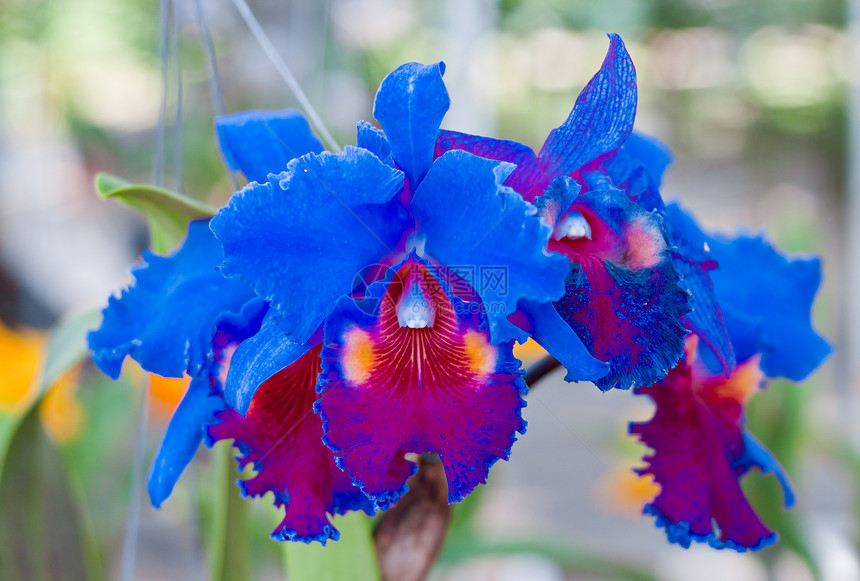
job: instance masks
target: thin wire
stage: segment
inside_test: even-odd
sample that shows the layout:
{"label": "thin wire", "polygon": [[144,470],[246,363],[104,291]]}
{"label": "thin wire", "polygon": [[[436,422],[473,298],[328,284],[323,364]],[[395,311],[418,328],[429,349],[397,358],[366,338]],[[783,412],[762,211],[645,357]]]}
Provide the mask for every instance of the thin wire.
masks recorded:
{"label": "thin wire", "polygon": [[164,185],[164,160],[166,125],[168,71],[167,66],[169,51],[167,39],[169,31],[168,24],[168,0],[160,0],[160,18],[161,22],[160,39],[160,55],[162,66],[162,96],[158,122],[156,132],[153,153],[151,181],[155,185],[160,187]]}
{"label": "thin wire", "polygon": [[342,150],[326,127],[292,73],[277,51],[253,14],[245,0],[233,0],[234,4],[248,27],[259,44],[282,78],[287,84],[311,122],[327,144],[331,151],[338,153]]}
{"label": "thin wire", "polygon": [[[134,448],[131,461],[132,483],[122,548],[120,576],[121,581],[133,581],[136,561],[136,555],[143,490],[144,469],[148,421],[149,395],[148,375],[144,377],[141,388]],[[156,131],[153,152],[151,180],[153,184],[160,187],[164,185],[164,172],[166,129],[166,116],[168,97],[168,64],[170,55],[169,36],[169,11],[168,0],[160,0],[159,8],[160,28],[159,44],[162,69],[162,88],[161,103]]]}
{"label": "thin wire", "polygon": [[[202,5],[201,0],[193,0],[195,15],[209,70],[209,83],[213,109],[217,116],[222,116],[226,114],[226,110],[222,87],[217,64],[217,60],[211,33],[207,23]],[[228,170],[228,175],[233,192],[239,190],[239,182],[234,172]]]}
{"label": "thin wire", "polygon": [[175,190],[181,193],[183,189],[183,145],[182,135],[183,101],[182,59],[181,40],[182,16],[178,0],[172,0],[173,28],[173,60],[175,72],[176,94],[175,114],[172,124],[172,149],[171,153],[172,161],[172,175]]}

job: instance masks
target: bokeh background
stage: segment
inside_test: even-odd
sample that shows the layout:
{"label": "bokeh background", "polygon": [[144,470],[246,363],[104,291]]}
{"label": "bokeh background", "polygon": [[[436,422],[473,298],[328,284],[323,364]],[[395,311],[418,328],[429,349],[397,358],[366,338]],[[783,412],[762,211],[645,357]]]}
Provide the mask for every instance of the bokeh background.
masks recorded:
{"label": "bokeh background", "polygon": [[[661,138],[676,155],[664,181],[663,198],[681,200],[709,230],[762,230],[785,250],[823,255],[824,280],[814,312],[817,325],[837,351],[813,377],[799,386],[775,382],[755,399],[749,414],[752,432],[771,446],[790,470],[800,498],[791,521],[782,522],[779,491],[765,478],[750,477],[750,493],[771,524],[796,540],[753,555],[669,545],[650,517],[639,516],[644,494],[629,472],[643,451],[625,436],[627,421],[648,419],[650,402],[627,393],[600,394],[592,385],[563,383],[561,372],[549,376],[529,397],[527,434],[515,445],[512,461],[494,466],[491,483],[468,507],[468,528],[486,544],[478,548],[454,535],[433,577],[440,580],[544,580],[621,578],[609,565],[623,563],[663,580],[809,580],[811,562],[826,581],[859,580],[857,491],[860,484],[857,360],[850,355],[860,343],[856,278],[860,268],[850,250],[860,209],[851,182],[850,82],[852,70],[849,6],[841,0],[251,0],[250,6],[340,144],[353,143],[356,120],[370,120],[374,93],[381,79],[401,62],[445,60],[452,105],[443,127],[526,142],[538,149],[547,133],[566,118],[579,91],[598,68],[608,45],[605,32],[621,33],[637,67],[640,97],[636,129]],[[234,190],[217,152],[213,129],[212,72],[206,49],[206,30],[211,33],[226,110],[297,107],[297,102],[229,0],[167,1],[166,42],[163,46],[159,3],[140,0],[7,0],[0,5],[0,319],[7,328],[0,337],[0,359],[10,370],[37,356],[41,330],[69,312],[100,305],[128,281],[128,270],[147,243],[146,225],[135,212],[94,195],[93,175],[104,170],[144,184],[163,179],[164,185],[221,206]],[[99,538],[99,554],[109,578],[117,575],[132,478],[130,470],[142,373],[133,369],[115,384],[85,365],[44,407],[43,416]],[[144,503],[136,563],[138,579],[205,578],[206,565],[199,539],[207,517],[198,482],[212,461],[204,450],[166,506],[158,512]],[[278,549],[267,537],[274,516],[259,499],[247,534],[253,537],[255,576],[281,579]],[[150,455],[183,388],[181,382],[153,381],[147,441]],[[25,379],[0,371],[0,403],[12,410],[30,386]]]}

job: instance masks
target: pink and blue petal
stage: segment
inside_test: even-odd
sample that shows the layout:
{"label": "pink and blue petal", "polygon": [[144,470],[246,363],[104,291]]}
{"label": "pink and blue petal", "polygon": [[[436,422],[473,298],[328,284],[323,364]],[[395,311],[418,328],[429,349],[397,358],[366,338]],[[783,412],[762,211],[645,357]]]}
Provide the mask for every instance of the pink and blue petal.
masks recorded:
{"label": "pink and blue petal", "polygon": [[354,279],[364,266],[379,262],[396,248],[412,222],[398,197],[403,187],[403,173],[384,164],[369,151],[347,146],[342,154],[310,154],[290,162],[285,173],[271,177],[265,184],[251,184],[231,198],[231,202],[212,219],[212,229],[223,245],[225,255],[224,272],[245,281],[263,298],[269,301],[283,328],[295,343],[306,343],[331,311],[336,300],[351,291]]}
{"label": "pink and blue petal", "polygon": [[680,320],[689,310],[689,295],[678,285],[679,277],[669,257],[659,214],[645,211],[629,200],[622,190],[607,188],[578,195],[572,207],[589,223],[590,236],[566,237],[550,240],[549,248],[567,256],[570,262],[566,294],[554,304],[558,312],[573,329],[596,359],[611,363],[611,372],[594,382],[602,390],[652,384],[665,376],[683,354],[685,330]]}
{"label": "pink and blue petal", "polygon": [[262,496],[269,492],[273,493],[275,505],[285,509],[284,518],[272,534],[274,539],[325,543],[339,538],[339,533],[329,522],[327,514],[342,514],[351,510],[363,510],[371,515],[375,510],[373,504],[360,493],[347,476],[335,466],[333,455],[322,443],[322,425],[319,417],[313,413],[315,386],[320,367],[320,348],[316,347],[266,381],[257,392],[245,417],[228,408],[218,414],[219,423],[208,428],[210,441],[232,439],[240,454],[239,461],[241,468],[252,463],[256,475],[239,482],[244,494],[250,496]]}
{"label": "pink and blue petal", "polygon": [[620,147],[632,132],[637,102],[636,71],[620,36],[610,33],[610,46],[601,68],[589,82],[578,97],[568,119],[550,133],[538,156],[538,163],[542,172],[550,178],[571,174],[593,160]]}
{"label": "pink and blue petal", "polygon": [[152,503],[157,509],[170,496],[176,483],[187,465],[192,459],[205,435],[206,426],[217,423],[216,415],[224,409],[224,400],[217,387],[213,386],[213,379],[205,375],[192,379],[188,390],[171,418],[159,448],[151,464],[147,479],[147,489]]}
{"label": "pink and blue petal", "polygon": [[711,273],[717,297],[726,315],[726,321],[739,361],[743,361],[761,352],[761,368],[768,377],[783,377],[796,381],[804,380],[830,353],[832,348],[813,328],[811,318],[812,306],[821,281],[820,262],[818,258],[794,258],[783,255],[762,237],[741,236],[733,238],[714,236],[708,238],[709,249],[721,268]]}
{"label": "pink and blue petal", "polygon": [[743,428],[743,408],[750,395],[760,386],[762,377],[755,360],[738,366],[731,378],[702,376],[698,370],[686,361],[681,363],[662,381],[654,386],[637,388],[636,393],[650,396],[656,404],[655,414],[649,422],[631,424],[629,433],[638,435],[641,441],[654,450],[652,455],[644,457],[648,465],[639,472],[652,475],[661,488],[660,492],[643,512],[657,517],[656,526],[666,529],[669,540],[688,547],[692,541],[707,543],[716,548],[729,548],[740,551],[761,549],[775,542],[778,537],[759,518],[745,497],[739,481],[752,465],[776,474],[784,488],[787,506],[794,500],[784,472],[775,461]]}
{"label": "pink and blue petal", "polygon": [[187,237],[180,249],[166,257],[144,252],[144,262],[132,270],[136,282],[118,297],[111,297],[104,311],[101,326],[88,334],[88,344],[95,364],[110,377],[117,378],[126,355],[132,357],[146,370],[168,377],[181,377],[185,372],[194,377],[202,371],[213,359],[213,340],[218,319],[229,313],[239,313],[247,302],[256,300],[253,291],[240,280],[226,278],[218,268],[224,258],[221,246],[212,234],[206,220],[190,222]]}
{"label": "pink and blue petal", "polygon": [[219,147],[226,166],[232,171],[239,171],[250,181],[265,183],[269,174],[278,174],[286,170],[289,161],[309,153],[320,153],[324,149],[320,141],[314,136],[306,119],[298,110],[278,110],[276,111],[247,111],[216,117],[215,124]]}
{"label": "pink and blue petal", "polygon": [[273,375],[294,363],[314,346],[320,343],[320,338],[311,338],[307,344],[292,342],[282,328],[277,316],[270,310],[263,320],[258,332],[240,343],[232,355],[224,388],[224,398],[229,406],[244,415],[247,411],[258,388]]}
{"label": "pink and blue petal", "polygon": [[552,229],[537,216],[535,208],[510,188],[501,185],[513,168],[510,164],[483,159],[464,151],[452,150],[438,158],[415,193],[410,208],[419,226],[419,232],[425,236],[425,253],[451,269],[454,265],[475,270],[475,287],[487,314],[492,345],[516,339],[525,341],[525,333],[508,321],[507,317],[515,313],[520,299],[542,302],[559,299],[564,293],[564,278],[568,269],[565,257],[548,255],[544,250]]}
{"label": "pink and blue petal", "polygon": [[[390,272],[386,280],[369,286],[368,293],[373,310],[345,296],[326,324],[318,410],[324,421],[325,442],[335,453],[338,463],[379,507],[386,508],[405,492],[406,477],[390,482],[390,463],[402,461],[403,452],[438,453],[443,464],[448,483],[448,502],[460,502],[477,484],[485,482],[490,466],[500,458],[507,459],[517,432],[524,432],[525,424],[520,415],[525,385],[520,376],[519,363],[512,355],[512,343],[492,346],[478,307],[447,295],[442,285],[430,273],[427,263],[411,257]],[[431,324],[420,329],[400,325],[401,300],[408,300],[414,279],[421,281],[421,293],[434,310]]]}
{"label": "pink and blue petal", "polygon": [[435,144],[440,125],[450,105],[450,101],[442,77],[446,67],[440,62],[432,65],[424,65],[417,63],[408,63],[400,66],[383,80],[377,93],[374,105],[373,115],[379,122],[390,144],[394,160],[409,178],[413,189],[420,183],[433,161]]}

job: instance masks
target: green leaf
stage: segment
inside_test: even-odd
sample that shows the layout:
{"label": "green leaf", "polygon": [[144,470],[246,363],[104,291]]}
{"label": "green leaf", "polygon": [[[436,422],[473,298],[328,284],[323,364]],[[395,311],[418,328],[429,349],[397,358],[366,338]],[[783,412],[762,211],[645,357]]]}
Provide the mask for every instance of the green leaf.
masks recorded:
{"label": "green leaf", "polygon": [[370,519],[362,512],[353,512],[341,517],[335,517],[334,525],[341,533],[340,541],[330,542],[324,547],[318,543],[304,544],[293,542],[283,542],[283,552],[288,578],[292,581],[339,581],[346,579],[353,581],[381,581],[370,526]]}
{"label": "green leaf", "polygon": [[0,482],[0,579],[57,580],[100,579],[95,543],[88,528],[84,524],[78,500],[70,488],[65,466],[59,453],[42,428],[38,414],[38,407],[33,405],[23,417],[12,436]]}
{"label": "green leaf", "polygon": [[164,254],[178,247],[184,238],[188,222],[195,219],[211,217],[216,213],[216,209],[203,202],[166,189],[145,185],[131,183],[119,177],[104,173],[99,173],[95,180],[96,191],[103,199],[116,198],[141,212],[146,218],[150,232],[152,249],[157,253]]}
{"label": "green leaf", "polygon": [[[36,396],[30,406],[37,409],[46,390],[64,374],[87,357],[86,331],[98,324],[100,314],[98,310],[90,309],[63,318],[50,330],[44,351]],[[5,457],[8,451],[9,440],[20,422],[30,409],[30,407],[18,416],[0,416],[0,471],[2,471]]]}

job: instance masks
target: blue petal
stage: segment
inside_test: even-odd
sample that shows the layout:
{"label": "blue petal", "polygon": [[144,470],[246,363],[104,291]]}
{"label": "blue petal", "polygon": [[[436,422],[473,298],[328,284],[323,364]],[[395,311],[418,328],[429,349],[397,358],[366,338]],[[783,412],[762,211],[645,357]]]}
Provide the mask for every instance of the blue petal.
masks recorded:
{"label": "blue petal", "polygon": [[289,161],[308,153],[320,153],[324,149],[321,143],[312,133],[306,118],[297,110],[281,110],[279,111],[248,111],[217,117],[215,123],[218,142],[226,166],[232,171],[241,171],[249,181],[265,182],[269,173],[277,174],[285,170]]}
{"label": "blue petal", "polygon": [[637,103],[636,76],[635,68],[619,35],[610,34],[610,47],[601,68],[580,94],[570,115],[564,123],[550,133],[539,154],[538,161],[544,173],[551,177],[571,174],[589,161],[620,146],[631,134]]}
{"label": "blue petal", "polygon": [[581,340],[567,323],[560,316],[553,305],[546,303],[536,303],[528,301],[523,301],[519,307],[530,323],[530,333],[533,339],[545,349],[567,369],[566,381],[593,381],[605,376],[610,370],[610,364],[599,360],[593,357]]}
{"label": "blue petal", "polygon": [[360,148],[366,149],[378,157],[384,163],[389,166],[394,167],[394,162],[392,156],[391,146],[388,141],[384,133],[367,122],[361,121],[357,125],[357,131],[356,146]]}
{"label": "blue petal", "polygon": [[784,507],[788,509],[794,506],[795,495],[786,471],[779,463],[770,451],[759,442],[750,433],[744,433],[743,438],[744,446],[743,455],[735,460],[732,466],[745,470],[753,466],[758,467],[763,474],[773,473],[779,482],[784,493]]}
{"label": "blue petal", "polygon": [[277,372],[295,362],[314,345],[292,342],[285,333],[273,311],[269,311],[263,320],[261,328],[256,334],[240,343],[232,355],[224,389],[224,397],[229,405],[243,415],[247,412],[253,397],[259,387]]}
{"label": "blue petal", "polygon": [[387,166],[369,151],[347,146],[342,154],[308,155],[290,162],[287,172],[270,178],[264,185],[251,184],[232,198],[229,204],[212,219],[212,228],[226,250],[224,269],[228,276],[239,276],[265,298],[280,317],[282,327],[295,343],[306,343],[332,309],[337,299],[352,290],[356,277],[364,266],[376,263],[394,250],[412,224],[397,195],[403,187],[403,173]]}
{"label": "blue petal", "polygon": [[440,157],[446,152],[452,150],[463,150],[483,158],[508,162],[516,165],[516,169],[506,178],[504,184],[512,188],[524,196],[527,200],[531,200],[544,189],[546,183],[538,168],[536,155],[531,148],[518,142],[484,137],[446,130],[440,130],[436,144],[435,157]]}
{"label": "blue petal", "polygon": [[215,414],[224,409],[224,401],[222,397],[212,393],[209,376],[194,377],[187,391],[170,421],[158,450],[152,462],[147,480],[147,489],[152,503],[157,509],[168,498],[182,473],[195,454],[204,436],[206,426],[216,422]]}
{"label": "blue petal", "polygon": [[672,155],[668,147],[656,138],[634,132],[625,141],[622,149],[626,154],[639,161],[652,179],[658,189],[662,182],[663,173],[672,160]]}
{"label": "blue petal", "polygon": [[133,269],[135,284],[124,291],[120,297],[111,297],[100,328],[88,334],[88,343],[95,364],[110,377],[118,378],[124,358],[128,355],[138,361],[144,369],[168,377],[181,377],[185,372],[194,377],[210,361],[217,320],[227,312],[240,312],[245,304],[255,298],[250,288],[237,279],[226,279],[218,269],[223,259],[221,246],[212,234],[205,220],[190,222],[188,235],[181,248],[170,256],[162,257],[144,251],[144,262]]}
{"label": "blue petal", "polygon": [[561,176],[552,181],[544,193],[537,197],[534,202],[536,208],[539,216],[545,220],[549,225],[554,227],[558,222],[568,211],[581,190],[581,186],[574,180],[567,176]]}
{"label": "blue petal", "polygon": [[[711,257],[706,237],[691,216],[676,204],[671,204],[665,208],[664,221],[669,242],[672,247],[672,261],[682,278],[681,284],[687,289],[691,296],[691,311],[682,321],[688,329],[699,336],[703,344],[709,349],[724,373],[729,376],[736,363],[735,351],[726,325],[725,314],[717,299],[712,281],[712,274],[717,265]],[[710,360],[710,355],[705,355],[706,359]]]}
{"label": "blue petal", "polygon": [[475,277],[474,287],[487,311],[492,344],[497,344],[514,339],[525,341],[525,334],[506,319],[517,311],[517,303],[521,298],[543,303],[564,296],[564,281],[568,270],[567,261],[563,256],[546,254],[545,247],[553,229],[538,218],[535,208],[513,190],[501,184],[513,168],[510,164],[483,159],[463,151],[453,150],[438,158],[415,193],[411,208],[426,238],[426,254],[449,268],[471,269]]}
{"label": "blue petal", "polygon": [[381,84],[375,100],[373,115],[380,123],[391,145],[394,159],[405,172],[414,187],[422,180],[433,160],[436,140],[440,124],[450,105],[450,101],[442,77],[445,69],[444,62],[431,65],[424,65],[417,63],[408,63],[400,66],[386,77]]}
{"label": "blue petal", "polygon": [[[712,254],[721,267],[711,273],[719,303],[727,315],[726,321],[739,363],[758,353],[762,354],[761,369],[769,377],[784,377],[797,382],[806,378],[831,352],[830,344],[814,330],[811,320],[811,310],[821,279],[819,258],[787,258],[761,237],[739,236],[733,239],[721,236],[712,236],[708,241]],[[759,323],[750,325],[751,320]]]}

